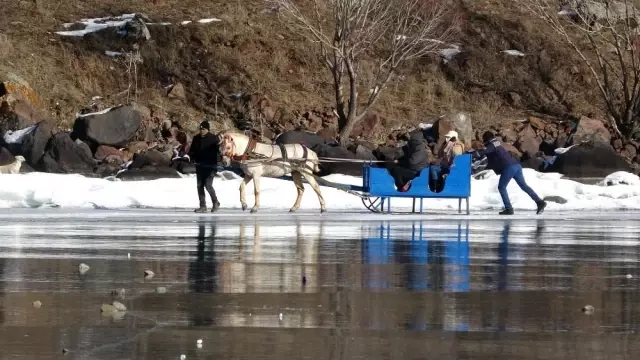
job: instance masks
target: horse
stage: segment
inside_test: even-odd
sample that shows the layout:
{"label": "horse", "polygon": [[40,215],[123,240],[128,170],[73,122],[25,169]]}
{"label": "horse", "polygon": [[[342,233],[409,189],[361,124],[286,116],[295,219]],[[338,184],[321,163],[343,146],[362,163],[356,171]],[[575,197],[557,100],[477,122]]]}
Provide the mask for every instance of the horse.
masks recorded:
{"label": "horse", "polygon": [[230,166],[233,161],[239,162],[245,176],[239,187],[241,204],[243,211],[247,209],[245,197],[245,186],[253,179],[255,200],[251,213],[256,213],[260,206],[260,178],[263,176],[275,178],[291,174],[297,190],[297,197],[294,205],[290,208],[290,212],[295,212],[299,207],[305,189],[302,180],[303,176],[317,195],[319,200],[321,213],[326,212],[326,205],[318,184],[313,174],[320,171],[318,164],[319,162],[317,154],[313,151],[300,144],[285,144],[273,145],[258,142],[246,135],[232,131],[223,131],[218,135],[220,140],[220,155],[225,166]]}

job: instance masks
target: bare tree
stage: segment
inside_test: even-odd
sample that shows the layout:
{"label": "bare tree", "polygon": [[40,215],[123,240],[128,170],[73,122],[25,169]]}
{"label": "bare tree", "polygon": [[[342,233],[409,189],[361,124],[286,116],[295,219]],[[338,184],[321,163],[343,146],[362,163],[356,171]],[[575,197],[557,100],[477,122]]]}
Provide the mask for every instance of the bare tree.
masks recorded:
{"label": "bare tree", "polygon": [[609,1],[573,0],[560,5],[557,0],[520,0],[520,4],[540,18],[556,32],[584,62],[595,80],[604,105],[604,109],[611,117],[611,125],[620,137],[630,139],[640,128],[638,119],[640,108],[640,51],[638,33],[638,14],[632,0]]}
{"label": "bare tree", "polygon": [[[292,29],[315,44],[322,61],[330,71],[333,78],[337,116],[339,120],[340,142],[345,145],[353,128],[366,114],[379,98],[381,93],[401,66],[411,60],[439,52],[453,34],[455,28],[452,21],[450,4],[443,0],[268,0]],[[373,73],[364,65],[365,60],[374,63]],[[367,93],[366,99],[360,101],[358,95],[360,90]]]}

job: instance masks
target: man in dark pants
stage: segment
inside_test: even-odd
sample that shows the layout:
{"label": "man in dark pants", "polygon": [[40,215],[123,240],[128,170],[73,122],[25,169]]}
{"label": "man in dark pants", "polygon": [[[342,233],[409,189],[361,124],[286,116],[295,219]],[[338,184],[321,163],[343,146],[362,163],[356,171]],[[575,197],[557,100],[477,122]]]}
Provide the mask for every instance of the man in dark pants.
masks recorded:
{"label": "man in dark pants", "polygon": [[513,178],[520,188],[525,192],[536,202],[537,208],[537,214],[541,214],[544,210],[547,204],[528,186],[524,178],[522,166],[504,147],[501,141],[492,132],[488,131],[483,134],[483,140],[485,148],[481,150],[474,151],[472,155],[473,159],[479,159],[486,156],[488,161],[487,168],[492,170],[500,176],[498,188],[504,204],[505,209],[499,215],[513,215],[514,213],[507,191],[507,185]]}
{"label": "man in dark pants", "polygon": [[398,192],[407,192],[412,180],[419,175],[422,170],[429,165],[428,153],[424,144],[424,138],[421,130],[417,130],[410,133],[408,143],[404,149],[404,156],[393,164],[385,166],[394,180]]}
{"label": "man in dark pants", "polygon": [[219,151],[219,140],[217,135],[211,133],[209,123],[205,120],[200,125],[200,133],[194,137],[188,155],[191,161],[196,164],[197,189],[199,200],[199,208],[195,212],[207,212],[204,189],[206,189],[211,198],[212,204],[211,212],[215,212],[219,209],[220,205],[214,189],[212,185],[214,178],[217,172],[216,169]]}

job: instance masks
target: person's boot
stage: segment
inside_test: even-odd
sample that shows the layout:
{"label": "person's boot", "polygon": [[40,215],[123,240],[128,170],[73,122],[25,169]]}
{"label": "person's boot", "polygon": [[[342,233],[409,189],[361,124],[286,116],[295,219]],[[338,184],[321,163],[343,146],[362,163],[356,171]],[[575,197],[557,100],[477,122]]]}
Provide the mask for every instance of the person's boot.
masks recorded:
{"label": "person's boot", "polygon": [[218,211],[220,207],[220,203],[219,201],[215,201],[213,204],[212,209],[211,207],[211,212],[213,213]]}
{"label": "person's boot", "polygon": [[203,213],[207,211],[207,210],[206,206],[201,206],[193,211],[196,213]]}
{"label": "person's boot", "polygon": [[504,210],[499,213],[499,215],[513,215],[514,213],[514,212],[513,208],[505,208]]}
{"label": "person's boot", "polygon": [[537,209],[536,214],[542,214],[547,205],[547,202],[543,200],[536,202],[537,206]]}

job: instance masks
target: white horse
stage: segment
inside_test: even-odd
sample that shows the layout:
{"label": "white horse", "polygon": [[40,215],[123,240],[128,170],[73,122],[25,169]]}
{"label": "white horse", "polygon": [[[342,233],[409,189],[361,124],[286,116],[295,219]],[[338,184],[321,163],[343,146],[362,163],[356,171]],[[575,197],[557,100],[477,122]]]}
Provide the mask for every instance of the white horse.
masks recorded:
{"label": "white horse", "polygon": [[220,153],[225,166],[230,166],[232,161],[240,161],[240,167],[243,171],[245,176],[239,188],[241,205],[243,210],[247,209],[245,194],[245,187],[252,179],[254,183],[255,204],[251,211],[253,213],[257,212],[260,206],[260,176],[273,177],[279,177],[291,174],[297,190],[297,198],[290,212],[295,212],[299,207],[305,189],[302,180],[303,176],[316,193],[320,202],[321,212],[326,212],[325,202],[313,173],[319,171],[317,153],[299,144],[273,145],[257,142],[246,135],[231,131],[224,131],[219,134],[220,140]]}

